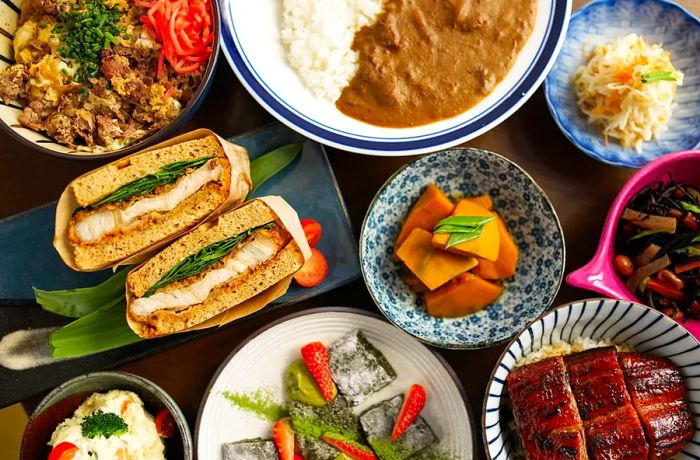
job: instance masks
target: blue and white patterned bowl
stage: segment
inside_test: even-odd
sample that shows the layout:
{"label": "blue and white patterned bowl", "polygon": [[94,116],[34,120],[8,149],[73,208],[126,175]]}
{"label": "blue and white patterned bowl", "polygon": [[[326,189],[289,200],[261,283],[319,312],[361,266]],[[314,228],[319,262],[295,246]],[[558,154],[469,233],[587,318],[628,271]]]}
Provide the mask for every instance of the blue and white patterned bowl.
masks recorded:
{"label": "blue and white patterned bowl", "polygon": [[[581,150],[599,161],[616,166],[638,168],[667,153],[694,148],[700,145],[700,44],[700,20],[677,4],[664,0],[596,0],[579,9],[572,17],[563,48],[552,70],[545,80],[545,94],[550,111],[555,121],[568,139]],[[677,104],[667,130],[659,140],[644,143],[641,154],[631,148],[624,148],[612,138],[607,146],[600,130],[587,124],[587,119],[578,109],[573,87],[573,77],[579,66],[585,64],[583,50],[615,39],[630,33],[635,33],[644,37],[651,43],[659,43],[670,52],[674,66],[685,74],[684,83],[677,91]]]}
{"label": "blue and white patterned bowl", "polygon": [[[377,193],[365,218],[360,237],[360,259],[363,276],[369,291],[382,313],[394,324],[426,343],[443,348],[468,349],[488,347],[508,340],[551,305],[560,287],[565,263],[564,236],[557,216],[551,203],[543,191],[525,171],[509,160],[495,153],[478,149],[455,149],[435,153],[419,158],[396,172]],[[408,288],[403,280],[404,268],[394,258],[394,243],[402,222],[426,185],[433,182],[451,196],[489,194],[493,199],[495,207],[511,231],[521,252],[516,275],[508,281],[504,294],[493,304],[484,310],[458,319],[435,318],[427,314],[422,299]]]}
{"label": "blue and white patterned bowl", "polygon": [[[509,426],[510,414],[509,403],[505,385],[507,375],[521,357],[557,341],[571,342],[578,337],[589,337],[596,340],[609,339],[615,343],[631,345],[638,351],[669,359],[679,367],[683,376],[691,411],[695,419],[696,427],[700,425],[700,342],[672,319],[654,309],[628,301],[604,299],[591,299],[561,306],[548,312],[524,329],[511,343],[501,356],[492,374],[483,406],[482,429],[487,457],[491,460],[510,460],[515,458],[511,451],[511,443],[514,433]],[[700,459],[700,428],[696,428],[694,438],[675,459]]]}

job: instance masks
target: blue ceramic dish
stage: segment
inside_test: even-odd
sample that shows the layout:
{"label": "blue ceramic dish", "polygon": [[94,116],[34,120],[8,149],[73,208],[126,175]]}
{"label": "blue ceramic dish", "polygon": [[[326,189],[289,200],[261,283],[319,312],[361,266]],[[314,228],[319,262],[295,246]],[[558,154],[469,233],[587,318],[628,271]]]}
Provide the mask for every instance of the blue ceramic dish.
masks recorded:
{"label": "blue ceramic dish", "polygon": [[[694,148],[700,145],[700,80],[700,20],[678,5],[667,0],[595,0],[579,10],[573,15],[563,48],[552,70],[545,81],[545,94],[550,111],[555,121],[568,139],[581,150],[598,160],[616,166],[638,168],[666,153]],[[578,109],[572,79],[579,66],[585,64],[583,50],[610,41],[630,33],[635,33],[644,37],[648,42],[661,44],[671,55],[674,66],[685,74],[684,83],[677,91],[677,105],[667,130],[659,140],[644,143],[641,154],[630,148],[624,148],[612,138],[607,146],[601,132],[588,124],[586,118]]]}
{"label": "blue ceramic dish", "polygon": [[[492,373],[483,404],[482,431],[486,456],[490,460],[515,460],[523,457],[514,454],[516,433],[513,429],[513,419],[505,383],[508,375],[520,358],[553,343],[565,342],[570,343],[579,337],[600,340],[608,339],[614,343],[630,345],[637,351],[668,359],[679,367],[686,388],[689,405],[697,427],[700,408],[698,397],[700,390],[700,361],[698,340],[672,319],[657,310],[629,301],[606,299],[591,299],[560,306],[548,312],[525,328],[508,346],[502,354]],[[674,459],[700,459],[700,428],[696,428],[693,438]]]}
{"label": "blue ceramic dish", "polygon": [[[419,158],[398,171],[382,188],[374,198],[364,222],[360,238],[360,260],[364,279],[371,295],[381,311],[391,322],[426,343],[443,348],[468,349],[488,347],[508,340],[551,305],[561,284],[565,262],[564,236],[557,216],[547,196],[527,173],[508,159],[489,151],[476,149],[455,149],[440,152]],[[506,282],[506,290],[497,302],[482,311],[458,319],[445,319],[432,317],[427,314],[422,299],[410,290],[403,280],[404,268],[394,258],[394,243],[402,222],[426,185],[433,182],[452,197],[488,194],[493,198],[494,208],[503,218],[514,237],[521,252],[516,275]]]}

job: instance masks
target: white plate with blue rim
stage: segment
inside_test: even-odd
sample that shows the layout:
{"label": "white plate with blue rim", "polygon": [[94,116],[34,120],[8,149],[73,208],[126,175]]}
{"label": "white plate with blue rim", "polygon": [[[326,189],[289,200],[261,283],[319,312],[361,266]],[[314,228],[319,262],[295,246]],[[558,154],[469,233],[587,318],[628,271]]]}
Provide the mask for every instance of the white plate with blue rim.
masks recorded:
{"label": "white plate with blue rim", "polygon": [[[523,169],[501,155],[484,150],[471,148],[447,150],[422,157],[406,165],[387,181],[374,198],[363,223],[360,239],[360,262],[364,279],[370,293],[381,312],[394,324],[424,342],[434,346],[452,349],[471,349],[489,347],[509,340],[525,325],[541,314],[553,302],[561,284],[565,263],[564,235],[554,208],[545,193]],[[404,280],[405,270],[394,256],[394,243],[402,222],[425,187],[432,181],[450,197],[489,194],[494,202],[494,209],[503,218],[521,251],[516,274],[506,282],[504,294],[486,309],[461,318],[436,318],[427,314],[423,299],[409,289]]]}
{"label": "white plate with blue rim", "polygon": [[431,458],[442,458],[456,460],[470,460],[475,458],[476,433],[468,402],[462,386],[451,368],[440,356],[374,314],[352,308],[329,307],[309,310],[290,315],[272,323],[253,334],[226,358],[212,379],[199,411],[195,432],[198,459],[217,460],[222,458],[222,444],[256,438],[271,439],[274,421],[265,419],[231,404],[225,397],[226,392],[250,396],[253,401],[267,400],[282,404],[285,400],[284,379],[285,371],[292,362],[300,358],[300,347],[311,342],[320,341],[328,346],[334,341],[354,330],[361,330],[369,341],[384,355],[396,372],[397,378],[387,386],[371,395],[353,410],[356,414],[373,405],[405,392],[414,382],[424,385],[427,395],[427,401],[421,415],[431,427],[438,439]]}
{"label": "white plate with blue rim", "polygon": [[[556,123],[567,138],[582,151],[601,162],[622,167],[639,168],[664,154],[694,148],[700,145],[700,43],[700,20],[688,11],[677,4],[666,0],[594,0],[574,13],[560,54],[545,81],[545,94],[549,109]],[[607,43],[631,33],[641,35],[650,43],[662,45],[665,50],[670,51],[674,67],[684,73],[684,84],[677,89],[676,105],[667,130],[659,139],[643,143],[641,154],[633,148],[622,147],[615,139],[611,139],[607,144],[600,130],[588,124],[585,116],[578,108],[573,86],[573,78],[577,69],[585,64],[584,49],[592,49],[595,45]]]}
{"label": "white plate with blue rim", "polygon": [[488,460],[514,460],[513,451],[515,432],[510,426],[511,415],[505,382],[508,374],[520,358],[547,345],[561,341],[570,343],[577,338],[590,338],[594,340],[608,339],[619,345],[630,345],[637,351],[669,359],[680,369],[685,385],[690,409],[696,424],[696,430],[693,438],[675,459],[700,459],[700,399],[700,343],[678,323],[662,313],[643,305],[627,301],[607,299],[590,299],[560,306],[546,313],[526,327],[510,344],[503,353],[495,367],[488,385],[483,407],[482,430]]}
{"label": "white plate with blue rim", "polygon": [[244,86],[257,101],[279,120],[308,137],[322,143],[349,151],[377,155],[401,155],[425,153],[460,144],[487,131],[503,121],[523,105],[539,86],[556,58],[566,32],[571,9],[572,0],[537,0],[537,15],[533,32],[525,44],[512,68],[501,83],[484,99],[471,109],[453,118],[418,127],[397,129],[374,126],[353,119],[340,112],[332,101],[318,99],[303,83],[287,62],[280,38],[281,0],[222,0],[222,48],[229,63]]}

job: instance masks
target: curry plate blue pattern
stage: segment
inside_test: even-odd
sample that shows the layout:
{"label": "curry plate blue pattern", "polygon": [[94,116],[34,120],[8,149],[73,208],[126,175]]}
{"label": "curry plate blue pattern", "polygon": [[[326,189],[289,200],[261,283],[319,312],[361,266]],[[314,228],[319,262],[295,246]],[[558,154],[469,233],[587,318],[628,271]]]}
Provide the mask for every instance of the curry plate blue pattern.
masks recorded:
{"label": "curry plate blue pattern", "polygon": [[[475,149],[453,149],[421,157],[397,172],[378,192],[365,219],[360,239],[360,255],[362,272],[370,293],[381,311],[393,323],[426,343],[444,348],[463,349],[487,347],[507,340],[551,305],[561,284],[565,259],[564,237],[554,209],[545,194],[528,174],[506,158],[488,151]],[[441,319],[427,315],[423,301],[406,286],[403,278],[404,270],[393,256],[394,242],[402,222],[426,185],[433,182],[452,197],[488,194],[493,198],[494,206],[509,227],[521,251],[521,255],[516,275],[507,281],[505,293],[497,302],[480,312],[459,319]]]}
{"label": "curry plate blue pattern", "polygon": [[664,314],[645,306],[627,301],[604,299],[592,299],[561,306],[547,313],[523,330],[511,343],[502,355],[492,374],[483,406],[482,429],[487,457],[491,460],[514,460],[513,449],[516,433],[511,427],[512,417],[505,384],[508,373],[520,358],[549,344],[560,342],[571,342],[580,336],[596,340],[609,339],[614,343],[630,345],[638,352],[648,353],[671,360],[680,370],[685,384],[687,397],[696,426],[694,437],[674,459],[700,459],[700,398],[700,343],[679,324]]}
{"label": "curry plate blue pattern", "polygon": [[[551,72],[545,80],[545,95],[553,118],[567,138],[580,149],[597,160],[617,166],[638,168],[664,154],[700,146],[700,41],[700,20],[676,4],[665,0],[597,0],[583,7],[573,15],[563,48]],[[684,84],[677,90],[677,104],[666,132],[656,141],[644,143],[640,154],[633,149],[623,147],[613,138],[607,146],[601,132],[588,124],[585,116],[579,111],[573,88],[573,77],[579,66],[585,64],[583,51],[599,44],[605,43],[630,33],[641,35],[651,43],[660,43],[670,54],[675,67],[684,73]]]}

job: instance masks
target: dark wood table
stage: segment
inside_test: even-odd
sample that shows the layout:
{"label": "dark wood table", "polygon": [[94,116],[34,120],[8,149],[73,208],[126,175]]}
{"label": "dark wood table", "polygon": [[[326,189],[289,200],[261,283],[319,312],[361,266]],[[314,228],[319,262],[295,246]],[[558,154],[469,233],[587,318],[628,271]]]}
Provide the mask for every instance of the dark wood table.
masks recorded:
{"label": "dark wood table", "polygon": [[[610,167],[591,159],[570,144],[556,126],[548,112],[542,90],[538,91],[518,112],[499,126],[466,144],[498,152],[515,161],[535,178],[552,200],[563,225],[567,243],[567,273],[587,262],[594,252],[607,210],[617,192],[634,171]],[[208,383],[221,362],[242,340],[262,326],[292,312],[319,306],[351,306],[373,311],[378,311],[361,280],[311,300],[242,321],[232,327],[120,368],[147,377],[161,386],[175,398],[194,428],[198,409]],[[63,160],[45,156],[32,151],[3,134],[0,142],[0,217],[8,216],[55,199],[70,180],[88,170],[99,166],[100,162]],[[274,119],[249,96],[222,56],[213,88],[200,110],[182,132],[205,126],[227,137],[270,123]],[[393,172],[412,157],[384,158],[365,156],[329,149],[329,155],[347,204],[357,236],[367,208],[375,193]],[[475,351],[440,351],[454,369],[465,387],[472,409],[479,443],[476,458],[484,458],[479,429],[484,392],[492,370],[505,345]],[[595,296],[591,293],[563,285],[554,304]],[[700,14],[700,2],[696,0],[677,0],[696,14]],[[574,0],[574,8],[584,4],[585,0]]]}

